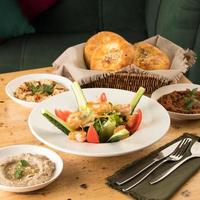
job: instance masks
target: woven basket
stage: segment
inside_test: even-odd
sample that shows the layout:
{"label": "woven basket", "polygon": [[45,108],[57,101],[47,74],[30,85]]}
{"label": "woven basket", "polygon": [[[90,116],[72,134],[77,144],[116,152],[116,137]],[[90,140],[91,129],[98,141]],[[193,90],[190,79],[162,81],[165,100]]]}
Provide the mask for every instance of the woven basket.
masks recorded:
{"label": "woven basket", "polygon": [[91,77],[89,81],[86,82],[88,83],[80,83],[83,89],[84,88],[98,88],[96,87],[112,88],[123,89],[136,92],[140,86],[144,87],[146,90],[146,94],[150,94],[154,91],[160,87],[167,85],[168,85],[172,82],[164,80],[163,80],[153,75],[147,74],[142,74],[130,73],[123,72],[119,73],[111,74],[107,75],[103,75],[98,77],[93,78]]}
{"label": "woven basket", "polygon": [[178,81],[182,75],[184,73],[195,63],[196,59],[195,53],[188,49],[184,49],[175,44],[168,40],[158,35],[147,39],[143,41],[153,45],[159,48],[169,56],[171,64],[170,70],[154,70],[153,72],[147,70],[143,70],[133,65],[128,66],[121,71],[115,73],[113,72],[89,70],[86,65],[83,55],[85,44],[86,43],[82,43],[69,48],[58,58],[54,61],[53,66],[56,67],[57,72],[56,73],[67,77],[71,77],[75,80],[79,82],[81,86],[85,88],[92,87],[98,87],[115,88],[128,90],[132,91],[136,91],[141,86],[145,87],[148,94],[149,94],[161,87]]}

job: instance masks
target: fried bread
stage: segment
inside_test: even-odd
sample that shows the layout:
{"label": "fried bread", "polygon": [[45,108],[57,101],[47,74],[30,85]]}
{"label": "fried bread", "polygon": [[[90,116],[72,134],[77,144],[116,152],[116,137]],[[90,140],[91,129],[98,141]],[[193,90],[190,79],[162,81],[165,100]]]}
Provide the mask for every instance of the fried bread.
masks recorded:
{"label": "fried bread", "polygon": [[134,45],[133,46],[133,52],[134,50],[133,57],[133,64],[145,70],[165,70],[170,68],[170,61],[167,55],[162,51],[158,48],[148,43],[145,43],[141,42]]}

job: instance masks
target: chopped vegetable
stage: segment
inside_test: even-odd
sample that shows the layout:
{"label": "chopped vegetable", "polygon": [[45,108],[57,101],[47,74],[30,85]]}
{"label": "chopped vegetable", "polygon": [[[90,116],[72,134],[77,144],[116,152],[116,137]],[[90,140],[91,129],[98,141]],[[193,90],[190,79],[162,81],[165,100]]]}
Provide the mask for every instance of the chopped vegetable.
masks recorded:
{"label": "chopped vegetable", "polygon": [[128,137],[129,137],[129,131],[128,130],[124,128],[125,129],[122,129],[119,131],[113,134],[108,141],[109,142],[117,142]]}
{"label": "chopped vegetable", "polygon": [[100,140],[102,143],[107,142],[109,138],[113,135],[115,127],[116,127],[116,122],[109,119],[103,126],[103,130],[101,135],[100,136]]}
{"label": "chopped vegetable", "polygon": [[141,123],[142,119],[142,112],[139,108],[136,112],[129,116],[127,124],[127,126],[126,126],[128,130],[132,133],[136,131],[139,127]]}
{"label": "chopped vegetable", "polygon": [[99,138],[101,143],[107,142],[110,137],[111,137],[113,133],[115,128],[120,125],[125,123],[125,121],[121,115],[117,112],[112,112],[104,115],[100,118],[96,118],[94,122],[94,126],[97,131],[99,134]]}
{"label": "chopped vegetable", "polygon": [[98,134],[99,134],[100,140],[101,142],[103,140],[102,136],[103,132],[103,125],[106,123],[107,119],[108,118],[103,117],[101,118],[97,118],[94,120],[94,124],[93,125]]}
{"label": "chopped vegetable", "polygon": [[79,108],[80,111],[83,110],[87,109],[87,101],[84,95],[82,90],[81,89],[79,84],[77,83],[79,82],[73,82],[72,87],[73,92],[76,98]]}
{"label": "chopped vegetable", "polygon": [[64,121],[65,121],[66,123],[67,119],[71,113],[70,111],[64,110],[64,111],[57,109],[55,109],[55,113],[57,117],[58,117]]}
{"label": "chopped vegetable", "polygon": [[87,142],[92,143],[99,143],[99,136],[93,125],[91,125],[88,130],[87,133]]}
{"label": "chopped vegetable", "polygon": [[67,135],[68,135],[70,131],[71,131],[63,121],[64,120],[62,120],[51,113],[47,110],[43,109],[41,112],[41,114],[45,117],[53,124],[59,129]]}
{"label": "chopped vegetable", "polygon": [[131,101],[130,103],[131,107],[131,111],[130,114],[132,114],[133,113],[135,108],[140,100],[145,91],[145,88],[141,87],[140,87],[136,93],[134,97]]}
{"label": "chopped vegetable", "polygon": [[124,122],[123,115],[122,117],[121,113],[117,112],[111,112],[107,114],[107,115],[110,120],[115,122],[116,124],[116,126],[123,124]]}
{"label": "chopped vegetable", "polygon": [[58,128],[66,134],[67,134],[69,139],[78,141],[78,142],[99,143],[112,142],[116,142],[125,138],[136,131],[139,127],[141,123],[142,117],[142,113],[140,109],[136,112],[132,113],[144,92],[146,90],[141,87],[138,91],[133,99],[130,104],[120,104],[114,105],[107,101],[106,93],[102,93],[99,100],[96,102],[87,102],[85,97],[78,83],[74,82],[72,86],[73,91],[76,98],[79,110],[71,113],[68,111],[63,111],[55,108],[56,117],[48,111],[43,109],[42,113],[46,118]]}

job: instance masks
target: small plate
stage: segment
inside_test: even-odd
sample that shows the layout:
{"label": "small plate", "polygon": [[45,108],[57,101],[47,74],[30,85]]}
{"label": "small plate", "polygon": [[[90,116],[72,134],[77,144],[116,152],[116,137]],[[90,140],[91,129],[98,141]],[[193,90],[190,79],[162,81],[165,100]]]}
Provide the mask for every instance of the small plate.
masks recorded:
{"label": "small plate", "polygon": [[30,75],[25,75],[17,78],[9,82],[6,86],[5,91],[6,89],[6,94],[14,101],[19,104],[26,107],[32,108],[40,103],[34,102],[29,102],[22,100],[19,99],[14,96],[14,92],[16,89],[18,87],[23,83],[26,81],[35,80],[47,79],[52,80],[63,85],[66,88],[70,90],[72,82],[68,79],[64,77],[58,75],[52,74],[28,74]]}
{"label": "small plate", "polygon": [[[194,84],[171,84],[173,85],[164,86],[158,89],[152,93],[151,98],[155,100],[157,100],[162,96],[170,93],[176,90],[177,91],[183,91],[187,89],[191,89],[198,88],[199,91],[200,89],[200,85]],[[200,119],[200,113],[198,114],[187,114],[179,113],[168,111],[169,114],[172,119],[179,120],[191,120]]]}
{"label": "small plate", "polygon": [[32,145],[13,145],[11,146],[0,148],[0,159],[3,159],[10,156],[14,156],[23,153],[27,153],[43,155],[50,159],[56,165],[54,174],[51,179],[46,182],[32,186],[20,187],[22,186],[14,187],[16,186],[11,186],[1,185],[0,183],[0,190],[19,193],[34,191],[45,187],[51,183],[56,180],[61,173],[63,169],[63,162],[59,155],[51,150],[48,149],[40,146]]}
{"label": "small plate", "polygon": [[[160,139],[167,131],[170,125],[170,120],[169,116],[167,112],[158,102],[147,97],[143,96],[136,107],[141,109],[143,115],[142,122],[139,129],[133,134],[129,137],[125,139],[118,142],[112,143],[105,143],[95,144],[86,142],[82,143],[68,139],[68,137],[48,121],[41,113],[41,109],[47,109],[53,113],[56,108],[60,109],[64,109],[73,111],[77,110],[77,103],[72,91],[68,91],[49,98],[41,103],[33,109],[29,117],[28,122],[29,127],[33,135],[39,140],[45,144],[53,148],[64,152],[82,156],[101,157],[117,156],[137,151],[146,147],[152,144]],[[114,104],[123,104],[130,103],[130,101],[133,97],[135,93],[129,91],[117,89],[103,88],[89,88],[85,89],[82,89],[88,101],[94,101],[105,91],[108,100]]]}

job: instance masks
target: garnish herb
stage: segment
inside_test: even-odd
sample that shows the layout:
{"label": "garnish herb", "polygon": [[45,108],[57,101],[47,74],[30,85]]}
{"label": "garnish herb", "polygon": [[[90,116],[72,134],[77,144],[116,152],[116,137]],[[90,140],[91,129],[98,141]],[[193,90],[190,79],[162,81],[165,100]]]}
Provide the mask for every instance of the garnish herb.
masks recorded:
{"label": "garnish herb", "polygon": [[188,96],[195,97],[196,97],[198,89],[199,88],[195,88],[193,89],[188,91]]}
{"label": "garnish herb", "polygon": [[23,177],[23,173],[25,168],[26,167],[30,164],[25,160],[20,160],[19,162],[18,160],[16,167],[14,175],[16,179],[19,179]]}
{"label": "garnish herb", "polygon": [[19,161],[22,166],[25,167],[29,165],[29,163],[25,160],[21,160]]}
{"label": "garnish herb", "polygon": [[40,93],[46,93],[50,95],[53,93],[54,84],[53,86],[53,84],[47,85],[49,84],[44,84],[35,86],[33,83],[25,82],[27,83],[25,83],[29,90],[31,90],[33,94]]}
{"label": "garnish herb", "polygon": [[198,88],[195,88],[191,90],[188,90],[188,92],[186,96],[184,98],[185,105],[184,105],[186,110],[190,110],[193,106],[195,103],[200,103],[200,102],[197,98],[197,94]]}
{"label": "garnish herb", "polygon": [[42,92],[45,93],[49,94],[49,95],[53,93],[53,87],[55,86],[51,85],[43,84],[42,87]]}
{"label": "garnish herb", "polygon": [[22,178],[23,176],[23,170],[21,168],[17,168],[15,172],[15,178],[18,179]]}

